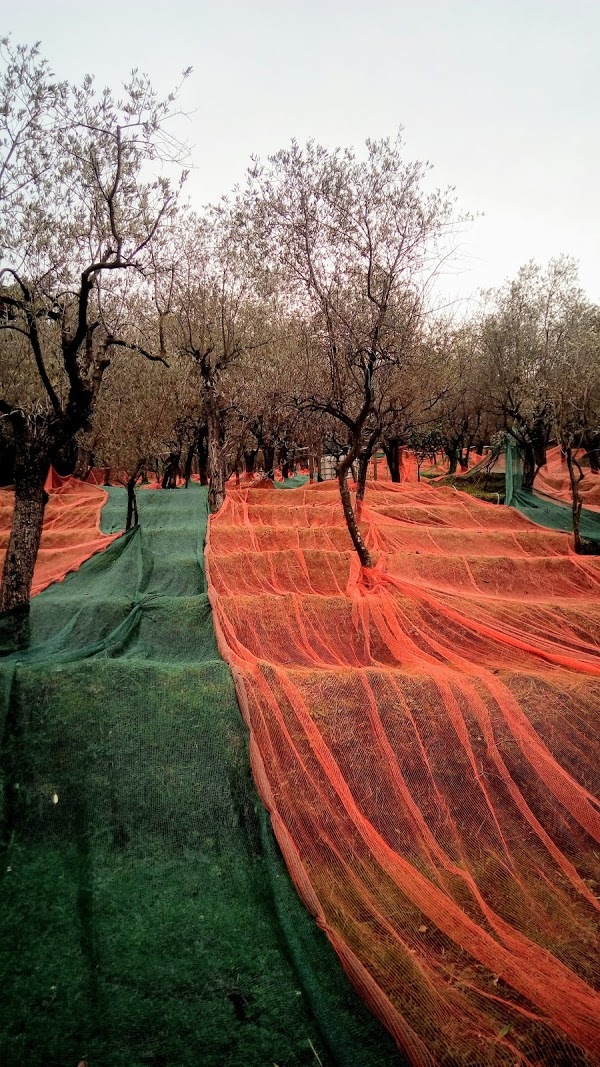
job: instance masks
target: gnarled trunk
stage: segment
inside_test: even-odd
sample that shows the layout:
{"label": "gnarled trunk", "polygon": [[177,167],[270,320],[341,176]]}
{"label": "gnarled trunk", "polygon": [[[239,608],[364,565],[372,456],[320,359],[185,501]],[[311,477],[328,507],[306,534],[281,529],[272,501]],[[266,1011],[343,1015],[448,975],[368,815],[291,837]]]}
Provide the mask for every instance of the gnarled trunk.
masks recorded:
{"label": "gnarled trunk", "polygon": [[181,451],[175,451],[170,453],[166,464],[161,485],[162,489],[173,489],[177,487],[177,479],[180,474],[180,469]]}
{"label": "gnarled trunk", "polygon": [[363,567],[371,568],[374,564],[362,537],[352,505],[347,477],[354,458],[353,450],[340,460],[337,467],[337,475],[340,495],[345,519],[352,541]]}
{"label": "gnarled trunk", "polygon": [[444,448],[444,451],[449,461],[449,469],[448,474],[451,475],[455,474],[458,464],[458,450],[456,446],[451,445]]}
{"label": "gnarled trunk", "polygon": [[263,456],[264,472],[266,477],[273,478],[274,476],[275,450],[275,445],[263,445],[262,452],[263,450]]}
{"label": "gnarled trunk", "polygon": [[76,461],[74,469],[74,477],[84,481],[92,468],[93,462],[93,454],[90,448],[80,445],[78,448]]}
{"label": "gnarled trunk", "polygon": [[523,451],[523,477],[522,482],[523,488],[532,489],[536,471],[535,453],[532,443],[528,441],[523,443],[522,447]]}
{"label": "gnarled trunk", "polygon": [[370,458],[368,454],[364,453],[359,457],[358,464],[358,473],[356,499],[357,503],[361,503],[364,499],[366,487],[366,483]]}
{"label": "gnarled trunk", "polygon": [[383,449],[386,459],[392,482],[396,483],[400,483],[401,479],[399,450],[400,442],[398,438],[392,438],[382,444]]}
{"label": "gnarled trunk", "polygon": [[126,523],[126,531],[129,531],[133,525],[137,525],[139,521],[135,488],[138,475],[128,478],[127,485],[127,502],[128,500]]}
{"label": "gnarled trunk", "polygon": [[258,449],[251,449],[243,451],[245,473],[248,475],[254,475],[256,459],[258,453]]}
{"label": "gnarled trunk", "polygon": [[213,394],[209,398],[206,405],[207,409],[207,441],[209,486],[208,499],[210,513],[216,513],[223,504],[225,496],[225,476],[223,451],[224,435],[221,414],[219,410],[217,397]]}
{"label": "gnarled trunk", "polygon": [[582,502],[579,490],[579,483],[583,478],[583,474],[580,465],[573,454],[573,450],[569,447],[565,449],[565,455],[569,472],[572,494],[572,506],[573,526],[574,546],[575,552],[581,554],[583,550],[580,533],[580,518],[582,507]]}
{"label": "gnarled trunk", "polygon": [[0,612],[26,605],[29,601],[35,564],[41,539],[45,507],[48,499],[44,486],[50,465],[49,449],[46,442],[40,442],[28,428],[18,438],[15,471],[15,501],[9,543],[5,558],[0,589]]}
{"label": "gnarled trunk", "polygon": [[209,484],[208,467],[208,446],[207,429],[203,425],[198,433],[196,448],[197,449],[200,484],[205,487]]}

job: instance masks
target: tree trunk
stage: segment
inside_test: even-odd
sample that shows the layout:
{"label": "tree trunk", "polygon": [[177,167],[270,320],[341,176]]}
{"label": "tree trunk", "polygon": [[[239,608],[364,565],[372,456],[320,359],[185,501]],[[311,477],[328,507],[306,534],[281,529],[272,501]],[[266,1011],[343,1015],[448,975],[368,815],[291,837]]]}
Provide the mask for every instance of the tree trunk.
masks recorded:
{"label": "tree trunk", "polygon": [[309,484],[313,484],[314,480],[315,466],[314,457],[311,451],[308,458],[309,480]]}
{"label": "tree trunk", "polygon": [[197,448],[200,483],[203,486],[207,486],[209,482],[208,471],[208,451],[207,432],[206,427],[202,427],[198,434],[196,449]]}
{"label": "tree trunk", "polygon": [[256,458],[258,454],[258,449],[254,449],[250,450],[244,450],[243,454],[244,460],[244,465],[245,473],[250,476],[254,474],[255,468]]}
{"label": "tree trunk", "polygon": [[185,487],[187,488],[191,479],[195,449],[195,444],[189,447],[186,457],[184,468]]}
{"label": "tree trunk", "polygon": [[80,480],[85,481],[92,466],[92,461],[93,457],[91,449],[80,444],[77,451],[77,456],[74,471],[74,476]]}
{"label": "tree trunk", "polygon": [[353,460],[352,451],[348,456],[341,458],[337,468],[337,474],[340,494],[345,520],[353,543],[363,567],[370,568],[374,565],[369,552],[364,542],[353,510],[347,476]]}
{"label": "tree trunk", "polygon": [[225,496],[225,477],[223,452],[224,436],[222,421],[216,396],[211,395],[207,403],[207,441],[209,484],[208,500],[210,513],[215,513],[222,507]]}
{"label": "tree trunk", "polygon": [[529,442],[524,442],[522,446],[523,450],[523,477],[522,484],[524,489],[532,489],[536,471],[535,455],[533,445]]}
{"label": "tree trunk", "polygon": [[448,474],[451,475],[455,474],[458,463],[458,451],[456,446],[449,446],[444,448],[444,451],[449,461],[449,469]]}
{"label": "tree trunk", "polygon": [[369,453],[365,452],[360,455],[358,462],[358,474],[356,498],[357,502],[360,503],[364,500],[369,463],[371,458]]}
{"label": "tree trunk", "polygon": [[583,477],[583,473],[579,464],[573,454],[573,450],[569,447],[565,449],[565,455],[569,472],[572,494],[572,504],[574,547],[576,553],[581,554],[583,550],[580,534],[580,518],[582,507],[582,502],[579,490],[579,484]]}
{"label": "tree trunk", "polygon": [[546,465],[547,457],[547,445],[545,427],[536,426],[533,436],[533,442],[532,440],[535,470],[534,471],[534,477],[542,466]]}
{"label": "tree trunk", "polygon": [[280,449],[279,454],[279,465],[283,480],[287,479],[289,476],[290,468],[288,451],[287,446],[283,445]]}
{"label": "tree trunk", "polygon": [[135,488],[136,480],[137,481],[137,474],[127,480],[127,498],[128,504],[127,508],[126,531],[129,531],[133,525],[137,525],[139,521]]}
{"label": "tree trunk", "polygon": [[263,445],[262,452],[263,450],[263,463],[265,476],[269,478],[274,478],[275,449],[275,445]]}
{"label": "tree trunk", "polygon": [[385,454],[392,482],[396,483],[400,483],[401,479],[400,469],[399,448],[399,439],[393,438],[382,444],[383,450]]}
{"label": "tree trunk", "polygon": [[166,464],[161,485],[163,489],[173,489],[177,487],[177,479],[180,474],[180,469],[181,451],[175,451],[170,453]]}
{"label": "tree trunk", "polygon": [[36,440],[28,436],[17,442],[17,453],[15,469],[15,501],[9,543],[5,558],[0,589],[0,612],[26,605],[29,601],[34,570],[42,532],[45,507],[48,499],[44,486],[50,464],[48,447],[40,448]]}

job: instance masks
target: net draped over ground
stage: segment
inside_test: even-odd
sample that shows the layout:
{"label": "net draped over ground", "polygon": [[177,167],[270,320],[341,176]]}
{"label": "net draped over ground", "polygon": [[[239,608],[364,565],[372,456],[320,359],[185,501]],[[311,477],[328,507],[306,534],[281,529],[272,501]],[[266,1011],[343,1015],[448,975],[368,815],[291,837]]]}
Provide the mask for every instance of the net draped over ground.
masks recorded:
{"label": "net draped over ground", "polygon": [[[355,996],[326,940],[303,909],[291,884],[251,780],[247,733],[241,721],[230,672],[217,650],[203,572],[203,542],[207,513],[207,491],[193,485],[188,489],[138,493],[141,525],[32,600],[30,649],[0,658],[0,770],[3,781],[0,886],[0,1062],[7,1067],[75,1067],[83,1059],[92,1067],[247,1067],[329,1065],[377,1067],[400,1062],[392,1041]],[[126,511],[126,490],[112,489],[101,519],[108,535],[122,529]]]}
{"label": "net draped over ground", "polygon": [[233,489],[210,525],[205,559],[220,648],[232,667],[249,730],[254,774],[297,888],[333,944],[353,982],[415,1064],[584,1065],[600,1063],[598,912],[600,813],[596,799],[599,756],[595,719],[600,701],[600,559],[574,556],[567,535],[536,527],[512,509],[486,504],[450,488],[371,482],[360,522],[378,566],[370,573],[360,570],[345,528],[336,486],[329,483],[288,491]]}

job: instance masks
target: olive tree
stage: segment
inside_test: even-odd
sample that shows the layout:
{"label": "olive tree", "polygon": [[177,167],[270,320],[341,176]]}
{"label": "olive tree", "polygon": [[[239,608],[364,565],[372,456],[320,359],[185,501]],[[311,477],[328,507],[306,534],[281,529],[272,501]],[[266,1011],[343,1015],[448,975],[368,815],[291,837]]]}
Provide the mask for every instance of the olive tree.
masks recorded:
{"label": "olive tree", "polygon": [[485,366],[491,404],[502,421],[504,429],[511,433],[522,451],[524,459],[523,486],[531,489],[536,474],[546,461],[546,453],[553,429],[553,406],[549,382],[555,367],[560,363],[569,332],[576,328],[576,309],[581,305],[583,296],[578,284],[576,263],[566,256],[551,261],[545,269],[533,261],[522,267],[516,278],[506,283],[500,290],[487,292],[488,310],[483,319],[481,334],[482,359]]}
{"label": "olive tree", "polygon": [[162,221],[174,212],[183,172],[173,184],[164,170],[164,161],[181,157],[183,149],[167,133],[175,96],[160,100],[147,77],[134,70],[119,98],[109,89],[97,91],[89,75],[78,87],[56,82],[35,48],[17,47],[4,40],[0,84],[1,116],[0,134],[0,431],[10,438],[15,452],[15,502],[11,533],[0,587],[0,610],[27,605],[42,528],[45,500],[44,484],[52,457],[89,424],[103,377],[115,347],[136,349],[135,340],[121,335],[110,311],[119,303],[110,299],[123,272],[135,272],[140,286],[150,265],[149,246]]}
{"label": "olive tree", "polygon": [[373,562],[363,540],[352,506],[346,475],[364,447],[378,438],[376,393],[378,381],[408,360],[422,325],[427,282],[447,253],[447,239],[457,222],[451,194],[425,191],[426,165],[405,161],[400,135],[395,140],[367,141],[365,158],[360,158],[351,150],[330,150],[309,141],[303,148],[295,142],[263,163],[256,162],[249,173],[247,187],[238,199],[238,211],[244,217],[258,257],[279,280],[291,310],[305,322],[307,376],[304,404],[336,419],[343,429],[347,444],[336,468],[342,504],[351,539],[364,567],[371,567]]}

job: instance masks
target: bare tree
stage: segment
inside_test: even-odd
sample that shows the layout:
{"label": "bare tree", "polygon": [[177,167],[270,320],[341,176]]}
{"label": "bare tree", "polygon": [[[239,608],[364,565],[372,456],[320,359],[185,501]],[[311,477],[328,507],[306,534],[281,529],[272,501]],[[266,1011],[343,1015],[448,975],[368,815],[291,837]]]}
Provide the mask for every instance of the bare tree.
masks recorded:
{"label": "bare tree", "polygon": [[583,297],[577,281],[577,266],[573,260],[563,257],[551,261],[545,270],[532,261],[521,268],[516,278],[497,291],[487,293],[491,308],[482,323],[482,358],[485,365],[490,398],[507,431],[515,438],[524,456],[523,486],[531,489],[536,474],[546,460],[546,452],[552,431],[553,410],[549,388],[549,378],[566,342],[565,331],[571,329],[574,320],[571,309],[580,304]]}
{"label": "bare tree", "polygon": [[302,149],[296,142],[261,165],[257,162],[249,173],[247,190],[238,200],[238,210],[245,216],[258,255],[281,280],[290,309],[304,321],[306,366],[304,404],[333,417],[343,428],[347,444],[336,469],[345,518],[352,541],[363,566],[371,567],[373,562],[364,542],[352,506],[346,475],[362,451],[378,437],[376,401],[377,380],[406,362],[421,328],[426,283],[448,250],[444,245],[455,224],[453,199],[448,194],[424,192],[425,165],[404,162],[401,137],[393,141],[367,142],[365,159],[359,160],[353,151],[329,150],[310,142]]}
{"label": "bare tree", "polygon": [[171,237],[171,242],[157,252],[163,264],[162,271],[172,291],[165,330],[168,344],[181,356],[191,358],[198,369],[200,398],[207,440],[209,483],[209,507],[212,513],[220,508],[224,499],[226,474],[227,422],[229,416],[235,416],[228,394],[232,370],[241,359],[264,348],[270,332],[268,309],[262,296],[257,290],[251,263],[245,253],[236,220],[226,205],[208,210],[205,216],[189,215]]}

